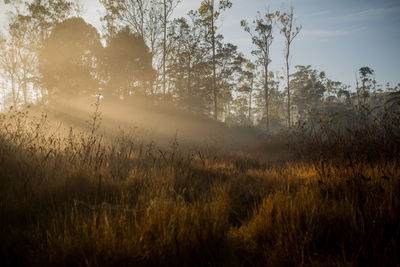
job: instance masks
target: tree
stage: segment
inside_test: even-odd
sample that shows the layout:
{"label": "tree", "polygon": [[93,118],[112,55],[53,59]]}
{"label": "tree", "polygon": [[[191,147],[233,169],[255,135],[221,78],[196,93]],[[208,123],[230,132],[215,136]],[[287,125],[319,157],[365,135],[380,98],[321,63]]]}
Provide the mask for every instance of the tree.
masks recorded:
{"label": "tree", "polygon": [[106,29],[108,36],[111,36],[126,26],[130,28],[132,32],[142,37],[153,55],[153,64],[158,74],[161,78],[155,85],[161,83],[161,90],[165,96],[167,88],[167,80],[166,69],[168,48],[167,31],[170,18],[175,8],[181,0],[100,0],[106,10],[106,14],[102,19]]}
{"label": "tree", "polygon": [[267,129],[268,131],[269,127],[269,80],[268,82],[269,65],[271,61],[270,56],[270,49],[273,39],[273,27],[275,19],[277,14],[267,12],[263,18],[259,13],[257,18],[255,19],[252,26],[249,25],[247,21],[243,20],[241,21],[241,25],[244,29],[244,30],[250,34],[252,39],[252,43],[256,46],[256,49],[251,53],[257,57],[257,63],[263,66],[265,75],[264,80],[265,107],[265,121]]}
{"label": "tree", "polygon": [[155,73],[152,67],[152,56],[142,37],[136,34],[133,34],[128,27],[125,27],[108,40],[108,45],[105,50],[102,58],[103,68],[103,73],[106,83],[105,94],[109,96],[114,95],[120,98],[125,98],[133,94],[145,94],[147,89],[151,85],[154,80]]}
{"label": "tree", "polygon": [[316,70],[312,70],[310,65],[306,66],[296,66],[297,71],[292,76],[291,84],[294,90],[293,101],[297,109],[300,120],[307,120],[314,117],[322,111],[323,97],[326,89],[322,80],[326,77],[324,72],[317,73],[319,72]]}
{"label": "tree", "polygon": [[326,78],[324,84],[326,91],[327,95],[326,96],[326,102],[327,104],[340,103],[345,103],[349,104],[350,102],[350,93],[348,90],[349,86],[346,85],[341,82],[337,81],[329,80],[331,79]]}
{"label": "tree", "polygon": [[244,69],[241,74],[238,81],[239,83],[239,87],[238,89],[239,93],[247,94],[248,95],[247,100],[247,104],[248,110],[247,108],[248,120],[251,124],[252,122],[252,107],[253,97],[252,99],[254,89],[255,79],[256,66],[249,60],[245,60],[244,63]]}
{"label": "tree", "polygon": [[2,71],[2,75],[6,81],[7,81],[5,85],[11,89],[12,103],[13,106],[16,107],[19,101],[19,89],[17,85],[17,78],[18,74],[17,63],[17,53],[15,49],[16,48],[3,46],[1,51],[0,58],[0,66]]}
{"label": "tree", "polygon": [[162,17],[163,33],[163,41],[162,45],[163,49],[162,72],[163,88],[163,93],[165,96],[166,90],[166,70],[167,50],[167,31],[169,19],[173,12],[173,11],[177,5],[181,0],[162,0],[163,13]]}
{"label": "tree", "polygon": [[29,98],[30,92],[28,92],[29,84],[33,84],[36,85],[35,81],[37,81],[36,64],[36,59],[35,54],[30,45],[30,41],[28,32],[30,27],[25,23],[17,23],[20,21],[14,18],[9,25],[9,33],[8,48],[9,58],[13,56],[13,63],[16,73],[16,79],[18,90],[22,92],[23,102],[26,105],[30,100]]}
{"label": "tree", "polygon": [[[62,0],[58,1],[44,0],[24,1],[12,0],[5,2],[9,11],[8,16],[9,21],[8,28],[7,53],[3,54],[9,59],[3,59],[2,62],[12,64],[5,67],[9,72],[14,68],[13,81],[11,84],[11,90],[15,96],[14,103],[19,96],[19,91],[22,91],[23,100],[25,104],[31,100],[29,96],[33,94],[36,89],[36,100],[41,96],[43,101],[45,94],[42,87],[39,81],[38,64],[38,54],[43,42],[49,35],[52,29],[55,25],[74,13],[78,14],[80,11],[79,5],[73,2]],[[18,89],[18,95],[14,92]]]}
{"label": "tree", "polygon": [[[222,35],[216,34],[214,40],[215,53],[211,53],[212,49],[212,44],[209,33],[209,27],[204,24],[204,17],[197,11],[190,11],[189,16],[190,20],[182,18],[173,21],[169,30],[170,50],[169,52],[167,73],[171,87],[172,97],[186,106],[189,111],[210,115],[210,112],[215,119],[215,92],[217,92],[218,106],[217,114],[220,114],[222,120],[228,104],[232,98],[232,92],[237,83],[236,82],[242,60],[238,55],[236,46],[228,43],[224,43]],[[213,85],[215,81],[217,91],[213,90]]]}
{"label": "tree", "polygon": [[363,103],[365,106],[367,97],[369,97],[370,91],[373,81],[372,77],[374,74],[374,70],[367,66],[365,67],[361,67],[359,70],[359,76],[361,80],[361,88],[359,88],[357,93],[363,97]]}
{"label": "tree", "polygon": [[281,25],[281,34],[283,34],[285,39],[285,53],[286,71],[287,93],[287,111],[288,127],[292,126],[291,125],[291,113],[290,90],[290,69],[289,62],[290,52],[291,46],[296,36],[300,33],[302,26],[300,25],[295,25],[293,7],[291,7],[289,13],[277,14],[279,17],[279,21]]}
{"label": "tree", "polygon": [[151,53],[157,54],[157,42],[158,42],[162,32],[161,28],[162,9],[157,0],[100,0],[100,3],[104,6],[106,13],[102,20],[105,25],[106,33],[109,37],[113,35],[123,28],[127,26],[131,29],[132,32],[142,37],[149,48]]}
{"label": "tree", "polygon": [[39,55],[39,70],[42,76],[42,83],[52,96],[72,96],[88,94],[95,92],[98,88],[98,83],[96,74],[98,63],[98,55],[102,48],[97,30],[92,26],[86,23],[82,18],[75,17],[66,20],[56,25],[48,38],[44,42]]}
{"label": "tree", "polygon": [[[274,73],[275,72],[270,71],[268,75],[268,79],[269,87],[268,86],[269,95],[268,99],[269,103],[269,131],[282,128],[282,126],[287,124],[286,121],[286,115],[283,119],[282,115],[286,113],[286,105],[284,102],[285,96],[284,98],[285,93],[280,93],[280,85],[283,78],[278,72]],[[255,93],[254,98],[255,102],[254,111],[258,114],[257,118],[259,123],[265,125],[265,89],[264,91],[265,75],[264,70],[260,70],[262,71],[256,75],[255,84]]]}
{"label": "tree", "polygon": [[168,38],[171,44],[167,59],[169,63],[167,71],[172,87],[171,94],[178,100],[179,104],[184,106],[188,111],[202,114],[206,113],[206,79],[209,69],[207,62],[207,56],[208,50],[204,43],[204,28],[198,18],[196,13],[193,11],[189,13],[189,20],[183,18],[175,19],[170,25]]}
{"label": "tree", "polygon": [[203,0],[199,9],[199,13],[203,19],[203,23],[206,27],[208,29],[207,40],[211,45],[212,59],[212,85],[214,108],[214,119],[217,120],[218,118],[218,92],[217,83],[216,64],[217,66],[216,57],[216,22],[220,14],[220,12],[232,6],[232,3],[228,0],[220,0],[216,6],[215,0]]}
{"label": "tree", "polygon": [[241,66],[245,60],[237,51],[237,46],[230,43],[223,43],[218,37],[216,44],[217,48],[216,53],[216,78],[218,95],[217,95],[222,115],[225,116],[229,111],[229,104],[234,97],[232,93],[237,86],[238,82],[238,77],[242,71]]}

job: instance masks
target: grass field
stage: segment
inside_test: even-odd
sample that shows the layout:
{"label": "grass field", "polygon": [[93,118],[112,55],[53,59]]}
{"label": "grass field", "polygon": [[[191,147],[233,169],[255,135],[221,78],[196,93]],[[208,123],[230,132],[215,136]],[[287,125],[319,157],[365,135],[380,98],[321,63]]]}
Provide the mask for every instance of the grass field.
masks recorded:
{"label": "grass field", "polygon": [[395,266],[400,264],[400,198],[399,137],[396,126],[372,123],[341,134],[330,129],[316,134],[290,134],[259,140],[249,149],[220,148],[179,143],[179,139],[172,139],[167,146],[145,141],[127,131],[105,139],[97,131],[96,113],[91,120],[89,130],[78,133],[72,130],[63,136],[53,129],[45,116],[33,119],[25,112],[12,111],[0,116],[0,265],[7,266],[259,266]]}

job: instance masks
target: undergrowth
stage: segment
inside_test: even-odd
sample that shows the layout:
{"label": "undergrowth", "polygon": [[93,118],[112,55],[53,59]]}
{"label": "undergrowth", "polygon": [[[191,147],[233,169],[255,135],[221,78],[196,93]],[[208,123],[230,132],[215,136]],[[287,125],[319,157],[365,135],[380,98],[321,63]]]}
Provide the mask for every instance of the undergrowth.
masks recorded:
{"label": "undergrowth", "polygon": [[[391,126],[376,121],[344,133],[337,132],[322,123],[318,131],[300,131],[290,147],[266,143],[262,149],[274,149],[275,158],[282,158],[272,164],[258,153],[217,149],[179,144],[178,139],[172,140],[170,147],[161,147],[153,143],[143,143],[129,132],[122,132],[111,140],[106,140],[96,132],[100,115],[97,108],[87,132],[75,133],[72,128],[67,135],[61,135],[52,127],[45,115],[36,118],[25,111],[11,111],[0,116],[0,264],[10,266],[47,265],[70,266],[290,266],[296,265],[337,266],[379,266],[400,264],[400,203],[399,136],[394,122]],[[289,150],[297,155],[297,160],[287,160],[286,156]]]}

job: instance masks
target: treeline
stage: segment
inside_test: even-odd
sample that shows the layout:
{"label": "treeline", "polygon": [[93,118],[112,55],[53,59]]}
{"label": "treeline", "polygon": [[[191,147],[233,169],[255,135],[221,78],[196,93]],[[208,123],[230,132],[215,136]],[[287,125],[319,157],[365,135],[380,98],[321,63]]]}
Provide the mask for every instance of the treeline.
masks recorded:
{"label": "treeline", "polygon": [[[100,0],[106,11],[101,19],[103,27],[102,33],[82,19],[82,7],[77,3],[64,0],[36,0],[23,2],[10,0],[4,2],[9,10],[7,31],[0,39],[0,73],[2,77],[3,108],[32,103],[50,104],[54,99],[95,95],[101,93],[107,100],[124,101],[137,95],[152,97],[155,103],[164,102],[171,103],[184,111],[207,116],[231,125],[256,125],[268,129],[277,129],[303,121],[316,121],[334,116],[345,119],[358,114],[364,109],[372,110],[379,106],[385,106],[389,109],[397,109],[396,105],[386,105],[390,99],[395,99],[399,86],[381,85],[376,83],[373,70],[368,67],[359,68],[357,75],[357,86],[353,89],[340,82],[330,80],[324,72],[316,70],[309,66],[297,66],[291,71],[289,61],[292,46],[303,28],[294,20],[293,7],[285,12],[278,11],[258,13],[253,21],[241,21],[239,27],[249,33],[249,41],[253,44],[252,59],[247,58],[239,52],[236,45],[226,42],[217,27],[221,14],[233,5],[229,0],[218,1],[206,0],[199,2],[199,8],[189,12],[187,17],[173,18],[173,13],[180,0]],[[274,72],[270,67],[271,58],[270,47],[279,35],[285,42],[282,64],[285,73]]]}

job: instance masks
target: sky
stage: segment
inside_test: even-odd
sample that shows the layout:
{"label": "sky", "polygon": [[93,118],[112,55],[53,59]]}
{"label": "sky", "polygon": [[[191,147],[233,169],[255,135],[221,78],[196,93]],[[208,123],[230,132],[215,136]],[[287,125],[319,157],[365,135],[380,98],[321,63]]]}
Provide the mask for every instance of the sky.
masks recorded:
{"label": "sky", "polygon": [[[251,21],[257,14],[257,10],[264,14],[268,8],[271,11],[279,10],[283,11],[293,5],[297,24],[302,24],[302,30],[293,43],[291,57],[291,69],[293,73],[295,65],[310,65],[317,70],[326,72],[329,79],[343,82],[354,87],[356,71],[361,67],[368,66],[375,70],[375,77],[378,83],[383,84],[389,82],[394,85],[400,82],[400,0],[290,0],[231,0],[233,4],[232,8],[223,13],[217,25],[219,27],[218,31],[224,35],[226,42],[230,42],[238,46],[239,51],[249,57],[253,47],[248,33],[244,32],[240,26],[240,20],[245,19]],[[84,20],[101,30],[100,16],[105,12],[98,0],[79,0],[84,7]],[[271,52],[272,56],[271,70],[283,72],[284,61],[283,40],[277,28]],[[183,0],[176,9],[174,16],[179,17],[185,16],[192,9],[198,9],[201,0]],[[0,0],[0,24],[4,27],[5,23],[4,8],[4,0]]]}

